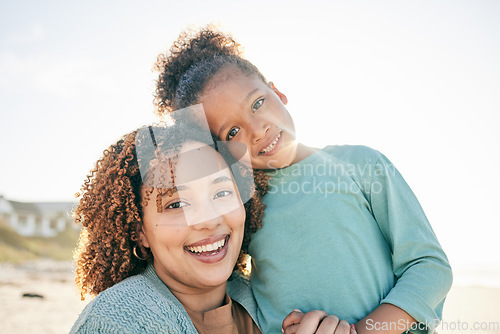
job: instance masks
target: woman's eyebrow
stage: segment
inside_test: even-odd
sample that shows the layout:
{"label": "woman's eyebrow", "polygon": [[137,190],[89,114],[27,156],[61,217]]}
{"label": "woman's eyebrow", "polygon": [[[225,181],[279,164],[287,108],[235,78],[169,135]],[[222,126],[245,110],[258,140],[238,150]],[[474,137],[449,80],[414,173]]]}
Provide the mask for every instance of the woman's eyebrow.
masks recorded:
{"label": "woman's eyebrow", "polygon": [[164,188],[164,194],[162,194],[162,197],[169,196],[171,196],[171,194],[174,194],[180,191],[184,191],[189,189],[189,187],[185,185],[178,185],[180,186],[176,186],[169,188]]}
{"label": "woman's eyebrow", "polygon": [[212,183],[217,184],[227,182],[232,182],[232,179],[230,177],[226,176],[222,176],[215,178],[212,182]]}

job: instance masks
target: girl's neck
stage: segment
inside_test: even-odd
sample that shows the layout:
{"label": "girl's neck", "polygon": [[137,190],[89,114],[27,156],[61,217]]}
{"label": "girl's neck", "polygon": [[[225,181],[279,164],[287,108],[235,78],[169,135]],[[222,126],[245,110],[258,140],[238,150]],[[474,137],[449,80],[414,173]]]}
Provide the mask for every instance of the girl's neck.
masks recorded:
{"label": "girl's neck", "polygon": [[224,299],[226,292],[226,287],[227,283],[225,283],[220,286],[210,289],[203,290],[199,289],[188,291],[179,291],[172,289],[170,289],[172,293],[180,302],[184,307],[195,312],[202,313],[218,308],[224,304]]}
{"label": "girl's neck", "polygon": [[290,165],[290,166],[295,164],[305,159],[317,151],[319,150],[316,148],[309,147],[301,143],[298,143],[298,144],[295,157]]}
{"label": "girl's neck", "polygon": [[297,146],[296,153],[294,158],[290,164],[279,168],[267,169],[262,169],[260,170],[274,171],[278,169],[286,168],[292,166],[297,163],[307,158],[320,149],[316,148],[312,148],[298,142]]}

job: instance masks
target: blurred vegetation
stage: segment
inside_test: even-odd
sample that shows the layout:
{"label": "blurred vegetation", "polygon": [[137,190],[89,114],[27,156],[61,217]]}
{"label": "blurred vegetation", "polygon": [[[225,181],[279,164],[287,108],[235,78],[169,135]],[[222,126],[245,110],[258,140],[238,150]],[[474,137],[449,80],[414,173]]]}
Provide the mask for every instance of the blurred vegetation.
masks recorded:
{"label": "blurred vegetation", "polygon": [[60,233],[56,236],[47,238],[41,237],[25,237],[20,235],[7,225],[0,222],[0,262],[20,263],[29,260],[43,259],[66,260],[72,260],[72,256],[77,244],[79,236],[79,230],[68,229]]}

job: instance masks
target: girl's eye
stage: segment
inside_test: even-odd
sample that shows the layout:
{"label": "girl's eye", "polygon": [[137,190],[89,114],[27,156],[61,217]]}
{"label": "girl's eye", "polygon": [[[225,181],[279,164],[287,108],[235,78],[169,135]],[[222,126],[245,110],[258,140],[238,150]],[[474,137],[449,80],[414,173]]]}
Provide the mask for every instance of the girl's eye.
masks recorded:
{"label": "girl's eye", "polygon": [[170,203],[170,204],[166,206],[166,209],[179,209],[189,204],[186,203],[181,201],[175,201],[177,202]]}
{"label": "girl's eye", "polygon": [[254,102],[254,104],[252,106],[252,111],[255,112],[262,106],[264,102],[264,98],[261,98]]}
{"label": "girl's eye", "polygon": [[234,138],[236,136],[240,129],[237,127],[235,127],[230,129],[227,135],[226,140],[230,140]]}
{"label": "girl's eye", "polygon": [[232,192],[228,190],[221,190],[223,191],[219,191],[214,197],[214,199],[220,198],[228,196],[232,194]]}

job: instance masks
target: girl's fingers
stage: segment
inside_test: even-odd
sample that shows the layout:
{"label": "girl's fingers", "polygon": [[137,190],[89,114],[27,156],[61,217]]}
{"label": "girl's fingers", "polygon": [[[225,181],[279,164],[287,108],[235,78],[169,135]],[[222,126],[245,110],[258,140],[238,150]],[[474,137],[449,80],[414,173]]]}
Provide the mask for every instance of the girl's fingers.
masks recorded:
{"label": "girl's fingers", "polygon": [[310,334],[314,333],[321,334],[356,334],[355,329],[351,328],[346,320],[340,320],[336,315],[328,315],[325,311],[316,310],[305,313],[305,314],[299,310],[294,310],[283,320],[282,329],[283,333],[288,334]]}
{"label": "girl's fingers", "polygon": [[351,324],[350,329],[350,334],[357,334],[356,329],[354,324]]}
{"label": "girl's fingers", "polygon": [[284,329],[282,329],[282,332],[285,334],[296,334],[300,325],[301,324],[294,324],[289,326]]}
{"label": "girl's fingers", "polygon": [[[302,311],[295,309],[297,310],[292,311],[283,321],[282,326],[284,333],[289,333],[285,331],[288,327],[289,327],[300,324],[301,321],[305,314],[301,312]],[[296,333],[294,332],[289,332],[292,333]]]}
{"label": "girl's fingers", "polygon": [[340,321],[338,317],[334,315],[330,315],[326,317],[325,317],[322,321],[316,332],[318,334],[330,334],[334,333]]}
{"label": "girl's fingers", "polygon": [[328,314],[324,311],[316,310],[308,312],[304,315],[301,321],[300,326],[297,331],[296,333],[299,334],[308,334],[315,333],[321,322]]}
{"label": "girl's fingers", "polygon": [[335,334],[350,334],[351,332],[351,327],[347,321],[343,320],[341,320],[338,325],[334,333]]}

